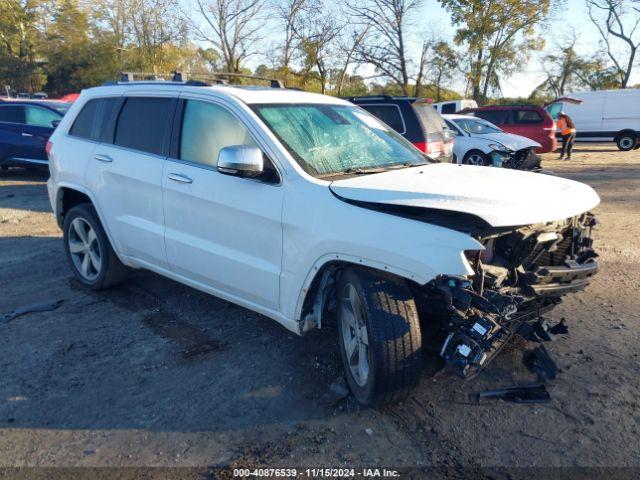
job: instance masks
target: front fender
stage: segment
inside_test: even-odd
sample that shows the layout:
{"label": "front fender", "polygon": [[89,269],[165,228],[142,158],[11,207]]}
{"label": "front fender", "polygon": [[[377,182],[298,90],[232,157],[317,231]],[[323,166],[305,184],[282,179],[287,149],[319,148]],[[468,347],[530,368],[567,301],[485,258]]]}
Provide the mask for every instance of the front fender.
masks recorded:
{"label": "front fender", "polygon": [[365,266],[392,273],[420,284],[425,284],[439,275],[461,276],[474,273],[463,254],[464,250],[482,250],[483,246],[469,235],[443,227],[351,205],[338,199],[325,187],[306,188],[299,198],[296,189],[287,192],[283,216],[284,246],[281,279],[281,308],[287,317],[299,320],[305,296],[316,275],[327,263],[336,261]]}

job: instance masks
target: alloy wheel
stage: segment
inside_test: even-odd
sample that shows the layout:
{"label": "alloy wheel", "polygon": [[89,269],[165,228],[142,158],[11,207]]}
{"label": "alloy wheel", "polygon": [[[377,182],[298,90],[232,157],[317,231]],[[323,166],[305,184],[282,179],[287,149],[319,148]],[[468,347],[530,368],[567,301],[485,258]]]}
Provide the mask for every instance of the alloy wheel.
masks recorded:
{"label": "alloy wheel", "polygon": [[340,303],[341,315],[341,323],[343,346],[344,347],[350,371],[355,382],[362,388],[366,384],[370,373],[369,350],[369,339],[368,332],[364,316],[363,303],[355,287],[351,284],[347,283],[343,290]]}
{"label": "alloy wheel", "polygon": [[101,272],[102,266],[102,257],[100,247],[96,233],[89,223],[82,218],[78,217],[72,221],[69,229],[68,242],[69,250],[74,265],[77,270],[86,280],[91,281],[95,280]]}

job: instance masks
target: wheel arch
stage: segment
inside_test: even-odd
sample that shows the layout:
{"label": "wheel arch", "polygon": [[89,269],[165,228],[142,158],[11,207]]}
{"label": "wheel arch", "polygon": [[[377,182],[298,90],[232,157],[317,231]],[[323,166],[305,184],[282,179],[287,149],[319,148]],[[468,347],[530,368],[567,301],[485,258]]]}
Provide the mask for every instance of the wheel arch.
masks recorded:
{"label": "wheel arch", "polygon": [[93,207],[110,243],[116,254],[122,262],[130,266],[128,263],[123,261],[116,243],[108,225],[105,221],[99,205],[91,192],[82,186],[69,183],[62,183],[57,186],[55,194],[55,214],[58,225],[62,228],[64,224],[64,216],[70,209],[79,204],[84,203],[90,203]]}
{"label": "wheel arch", "polygon": [[623,135],[627,134],[631,134],[637,138],[637,139],[640,138],[640,132],[630,128],[628,128],[620,131],[615,135],[614,140],[616,143]]}
{"label": "wheel arch", "polygon": [[300,330],[302,334],[317,328],[321,328],[326,302],[342,271],[348,268],[365,268],[384,275],[392,275],[406,280],[409,284],[418,285],[428,282],[431,278],[423,277],[396,267],[367,259],[341,254],[331,254],[323,257],[316,262],[308,274],[300,291],[295,313],[295,317],[300,324]]}

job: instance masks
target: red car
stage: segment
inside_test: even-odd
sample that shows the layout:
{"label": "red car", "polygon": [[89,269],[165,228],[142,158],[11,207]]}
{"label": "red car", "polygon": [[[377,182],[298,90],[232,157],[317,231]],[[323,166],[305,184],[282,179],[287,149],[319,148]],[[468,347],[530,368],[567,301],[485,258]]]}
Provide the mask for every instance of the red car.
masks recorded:
{"label": "red car", "polygon": [[492,123],[507,132],[523,136],[540,143],[543,146],[536,152],[541,153],[553,152],[557,149],[556,130],[556,126],[554,121],[551,117],[543,108],[529,105],[496,105],[462,110],[457,113],[476,116]]}

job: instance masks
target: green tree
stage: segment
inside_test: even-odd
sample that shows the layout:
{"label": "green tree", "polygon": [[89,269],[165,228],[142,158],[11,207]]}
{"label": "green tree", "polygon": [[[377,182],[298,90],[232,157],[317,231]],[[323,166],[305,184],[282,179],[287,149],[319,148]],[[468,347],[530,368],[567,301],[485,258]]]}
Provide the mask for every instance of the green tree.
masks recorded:
{"label": "green tree", "polygon": [[44,82],[44,77],[41,66],[41,60],[38,55],[37,48],[40,33],[37,27],[39,18],[40,1],[34,0],[0,0],[0,87],[4,90],[5,84],[17,91],[40,91]]}
{"label": "green tree", "polygon": [[450,12],[453,23],[458,26],[454,41],[459,45],[466,45],[469,55],[473,58],[469,75],[473,98],[480,102],[485,101],[491,88],[495,90],[499,89],[498,73],[509,73],[525,63],[531,51],[542,48],[543,43],[536,30],[546,20],[550,7],[550,0],[530,0],[526,1],[516,0],[437,0]]}
{"label": "green tree", "polygon": [[45,35],[46,41],[41,50],[47,59],[44,66],[47,77],[46,90],[51,96],[60,96],[67,93],[78,92],[84,88],[94,86],[112,78],[117,65],[110,45],[90,37],[89,19],[87,13],[79,8],[77,0],[61,0],[55,3],[52,21]]}

